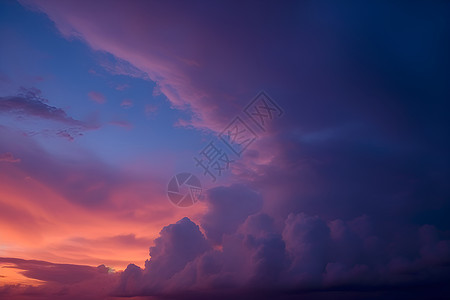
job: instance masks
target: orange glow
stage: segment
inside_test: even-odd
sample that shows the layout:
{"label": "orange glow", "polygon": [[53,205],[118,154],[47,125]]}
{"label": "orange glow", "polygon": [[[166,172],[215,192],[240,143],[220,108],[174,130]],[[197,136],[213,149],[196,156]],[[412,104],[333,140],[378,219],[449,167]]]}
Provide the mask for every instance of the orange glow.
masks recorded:
{"label": "orange glow", "polygon": [[18,284],[35,286],[39,286],[45,283],[44,281],[34,279],[26,277],[27,276],[22,275],[22,270],[15,268],[17,267],[13,264],[5,263],[1,263],[0,266],[0,274],[1,282],[4,284]]}
{"label": "orange glow", "polygon": [[[13,166],[8,166],[7,172],[0,172],[0,207],[3,214],[0,220],[2,231],[0,238],[0,257],[19,257],[25,259],[41,260],[58,263],[80,264],[94,266],[104,264],[116,270],[123,270],[130,262],[143,267],[145,260],[149,258],[149,248],[163,227],[178,220],[187,214],[195,217],[203,209],[200,204],[187,209],[178,209],[172,206],[163,193],[150,189],[148,185],[138,184],[119,186],[112,191],[106,207],[100,209],[88,208],[72,203],[46,185],[30,177]],[[25,277],[12,269],[6,269],[7,275],[10,281],[19,282]]]}

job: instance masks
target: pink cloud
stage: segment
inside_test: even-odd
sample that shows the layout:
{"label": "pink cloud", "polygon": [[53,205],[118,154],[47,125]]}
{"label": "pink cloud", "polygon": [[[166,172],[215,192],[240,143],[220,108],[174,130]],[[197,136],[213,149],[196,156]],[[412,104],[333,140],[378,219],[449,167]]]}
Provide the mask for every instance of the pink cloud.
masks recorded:
{"label": "pink cloud", "polygon": [[111,123],[109,124],[117,126],[127,129],[129,129],[128,130],[133,128],[133,124],[125,120],[113,120],[109,122]]}
{"label": "pink cloud", "polygon": [[130,99],[124,99],[121,103],[120,105],[125,108],[129,108],[133,106],[133,101]]}
{"label": "pink cloud", "polygon": [[88,95],[91,99],[92,100],[100,104],[104,104],[106,101],[106,99],[104,95],[98,92],[92,91],[88,93]]}
{"label": "pink cloud", "polygon": [[15,158],[12,153],[8,152],[6,153],[0,153],[0,162],[18,163],[18,162],[22,161],[18,158]]}

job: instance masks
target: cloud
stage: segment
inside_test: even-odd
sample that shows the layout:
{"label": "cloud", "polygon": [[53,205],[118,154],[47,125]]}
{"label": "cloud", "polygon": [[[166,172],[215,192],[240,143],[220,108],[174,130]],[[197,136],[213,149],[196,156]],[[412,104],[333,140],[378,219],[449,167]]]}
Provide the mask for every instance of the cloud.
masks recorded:
{"label": "cloud", "polygon": [[4,285],[0,286],[0,295],[9,299],[23,299],[23,297],[63,299],[76,299],[78,296],[86,299],[93,299],[106,298],[111,291],[110,287],[116,284],[118,276],[109,269],[103,265],[97,267],[93,267],[81,265],[63,264],[56,264],[43,261],[0,257],[0,264],[9,264],[2,267],[17,269],[26,277],[40,280],[41,284],[36,286],[16,285]]}
{"label": "cloud", "polygon": [[224,234],[230,234],[235,232],[239,226],[245,221],[248,216],[257,212],[262,208],[262,196],[244,186],[239,185],[235,185],[230,187],[220,187],[214,188],[208,191],[208,199],[207,197],[208,211],[201,217],[201,225],[205,232],[208,239],[216,243],[220,244]]}
{"label": "cloud", "polygon": [[11,113],[15,114],[20,117],[35,117],[59,122],[67,125],[74,126],[85,127],[85,124],[68,116],[65,111],[59,108],[54,107],[44,103],[43,99],[35,98],[28,95],[18,96],[0,97],[0,112],[7,113]]}
{"label": "cloud", "polygon": [[154,242],[154,246],[150,248],[150,253],[151,259],[146,262],[144,271],[131,263],[121,275],[121,281],[117,293],[125,295],[144,294],[148,291],[152,293],[160,292],[167,289],[166,283],[176,274],[183,270],[186,266],[200,255],[206,252],[210,247],[198,226],[186,217],[176,223],[167,226],[162,229],[158,238]]}
{"label": "cloud", "polygon": [[71,243],[72,242],[78,243],[84,246],[103,247],[115,248],[121,246],[136,247],[140,247],[144,248],[153,242],[150,238],[138,237],[134,234],[122,234],[124,235],[119,235],[94,239],[89,239],[82,237],[75,237],[70,239]]}
{"label": "cloud", "polygon": [[187,263],[192,261],[210,248],[205,238],[199,229],[199,226],[192,222],[189,218],[185,217],[176,223],[165,227],[161,230],[160,235],[155,241],[154,246],[150,248],[150,253],[151,259],[146,264],[147,271],[146,276],[154,280],[166,280],[170,278],[179,271],[183,270]]}
{"label": "cloud", "polygon": [[[12,96],[0,97],[0,115],[2,112],[4,118],[16,123],[18,128],[22,128],[29,135],[41,134],[46,135],[56,135],[71,140],[78,136],[82,135],[84,131],[91,130],[99,127],[92,122],[88,122],[77,120],[71,117],[62,109],[48,104],[48,99],[42,97],[42,93],[39,89],[33,88],[27,88],[21,87],[17,96]],[[30,123],[28,122],[34,119],[41,120],[40,124]]]}
{"label": "cloud", "polygon": [[[373,291],[401,299],[411,299],[409,291],[414,289],[417,297],[422,297],[432,286],[435,290],[443,287],[450,276],[449,260],[450,254],[450,241],[442,238],[442,233],[431,225],[412,227],[404,232],[405,240],[390,239],[378,235],[372,229],[372,221],[365,215],[349,221],[338,219],[327,221],[321,218],[304,214],[291,214],[281,222],[266,213],[260,211],[256,209],[248,210],[243,222],[233,214],[225,214],[219,219],[209,218],[209,226],[216,227],[227,221],[234,224],[222,237],[220,244],[203,234],[200,227],[186,217],[175,223],[164,227],[150,249],[150,259],[146,261],[144,270],[133,263],[115,276],[106,276],[109,270],[103,266],[97,268],[81,266],[63,265],[14,259],[2,259],[24,271],[25,276],[46,282],[45,287],[71,285],[64,295],[73,297],[79,293],[71,288],[76,286],[91,296],[108,292],[110,296],[128,297],[153,296],[160,298],[195,299],[226,298],[246,299],[252,295],[262,299],[281,298],[287,293],[293,297],[301,296],[306,299],[344,299],[359,293],[368,296]],[[241,186],[224,187],[209,194],[209,205],[214,209],[220,201],[224,207],[231,198],[225,198],[217,192],[245,201],[253,192]],[[134,236],[119,236],[110,239],[112,248],[115,242],[137,241]],[[4,295],[11,295],[12,289],[2,291]],[[38,295],[47,294],[46,289],[37,292]],[[230,207],[238,208],[231,202]],[[15,291],[19,295],[26,293]],[[415,289],[420,286],[425,290]]]}
{"label": "cloud", "polygon": [[125,108],[129,108],[133,106],[133,101],[130,99],[124,99],[121,103],[120,105]]}
{"label": "cloud", "polygon": [[[134,66],[127,61],[110,55],[105,55],[100,59],[99,63],[105,70],[114,75],[123,75],[141,79],[148,80],[149,79],[147,74]],[[120,84],[115,89],[123,91],[130,86],[126,84]]]}
{"label": "cloud", "polygon": [[320,282],[322,274],[327,262],[329,249],[331,245],[329,244],[330,238],[329,234],[330,230],[324,221],[317,217],[313,217],[302,214],[295,215],[291,213],[285,221],[285,227],[283,231],[283,239],[286,243],[286,248],[292,261],[288,272],[293,282],[302,283],[310,281],[311,284],[316,284]]}
{"label": "cloud", "polygon": [[16,266],[12,267],[25,271],[22,273],[27,277],[47,282],[53,282],[63,284],[74,284],[84,280],[89,280],[99,272],[98,269],[86,266],[82,266],[65,264],[57,264],[40,261],[32,261],[14,258],[0,258],[0,262],[5,263],[5,262],[12,263]]}
{"label": "cloud", "polygon": [[115,120],[110,121],[109,123],[113,125],[118,126],[123,128],[128,129],[128,130],[133,128],[133,124],[128,121],[124,120],[115,119]]}
{"label": "cloud", "polygon": [[155,114],[155,113],[158,109],[158,107],[154,105],[150,104],[146,104],[145,109],[145,113],[147,116],[151,116],[151,115]]}
{"label": "cloud", "polygon": [[[209,213],[208,226],[215,228],[226,228],[220,241],[205,228],[205,237],[193,222],[186,218],[164,228],[150,251],[151,257],[143,270],[131,264],[121,276],[120,295],[149,295],[185,299],[220,296],[226,288],[227,297],[246,298],[246,293],[261,294],[263,298],[278,295],[280,290],[290,291],[293,295],[307,293],[306,299],[315,299],[314,293],[326,300],[337,296],[326,294],[338,288],[343,298],[363,290],[389,291],[390,286],[398,286],[401,293],[416,285],[432,285],[441,286],[450,276],[449,260],[450,256],[450,240],[442,239],[434,226],[426,225],[406,230],[407,240],[389,240],[384,236],[378,236],[372,229],[372,221],[366,216],[361,216],[349,221],[338,219],[327,221],[321,218],[304,214],[291,214],[281,223],[269,215],[259,211],[258,206],[239,217],[235,215],[240,207],[235,205],[236,201],[246,201],[250,195],[257,198],[251,191],[241,186],[220,187],[208,195]],[[420,243],[408,249],[403,248],[400,252],[386,251],[385,243],[392,249],[415,243],[420,236]],[[224,208],[222,216],[216,211],[219,201]],[[227,220],[232,226],[227,228]]]}
{"label": "cloud", "polygon": [[[216,6],[207,4],[214,16],[199,11],[194,7],[185,5],[175,8],[167,3],[150,4],[143,1],[136,2],[132,5],[124,6],[118,1],[115,5],[121,9],[106,11],[88,3],[67,2],[63,4],[56,2],[33,3],[32,1],[25,1],[29,6],[33,6],[46,13],[54,22],[63,35],[70,38],[80,38],[93,48],[111,54],[102,65],[113,74],[122,74],[134,77],[147,78],[157,83],[158,90],[166,96],[174,107],[189,110],[196,117],[191,120],[198,127],[205,127],[219,131],[236,113],[236,107],[243,106],[260,88],[261,84],[269,82],[270,73],[260,72],[255,76],[254,70],[260,65],[269,63],[266,52],[261,50],[272,46],[260,35],[277,23],[275,19],[267,19],[264,23],[248,21],[259,17],[255,12],[253,4],[239,5],[231,3],[222,4],[219,11]],[[233,33],[219,29],[226,18],[222,11],[240,12],[230,25],[234,28],[248,27],[244,32]],[[145,26],[137,28],[134,23],[129,21],[136,17]],[[246,56],[242,55],[242,47],[233,46],[241,43],[244,39]],[[174,25],[170,19],[181,21],[183,26]],[[281,13],[285,9],[275,8]],[[135,32],[131,36],[124,32]],[[261,53],[257,57],[251,53]],[[123,27],[117,28],[119,22]],[[221,31],[220,38],[216,33]],[[161,16],[171,16],[166,19]],[[181,42],[180,37],[185,40]]]}
{"label": "cloud", "polygon": [[106,101],[106,99],[104,95],[100,93],[95,91],[92,91],[88,93],[88,95],[91,99],[92,100],[100,104],[104,104]]}
{"label": "cloud", "polygon": [[[127,296],[158,295],[209,299],[222,293],[224,298],[276,297],[297,298],[431,298],[450,294],[444,283],[450,278],[448,266],[449,192],[448,139],[441,138],[449,135],[447,71],[449,46],[441,37],[448,36],[447,3],[414,3],[405,8],[397,3],[354,3],[344,6],[323,2],[306,2],[281,5],[262,3],[183,4],[136,2],[127,6],[121,2],[89,3],[49,1],[36,4],[39,9],[47,14],[66,37],[80,38],[96,50],[108,52],[114,56],[105,68],[112,73],[150,79],[158,83],[154,94],[163,93],[176,108],[189,110],[193,118],[180,124],[220,131],[261,87],[268,90],[286,111],[285,115],[257,140],[251,152],[246,152],[240,170],[234,170],[238,180],[252,186],[258,193],[243,187],[219,187],[210,192],[205,215],[198,218],[201,229],[189,219],[167,226],[161,235],[145,270],[131,264],[122,275],[118,294]],[[98,183],[104,176],[106,183],[92,186],[106,193],[116,182],[109,168],[105,173],[83,166],[82,170],[92,175],[64,181],[60,169],[54,184],[62,182],[71,199],[108,199],[104,193],[87,193],[89,180]],[[159,279],[151,269],[160,271],[163,276]]]}
{"label": "cloud", "polygon": [[125,84],[117,84],[115,87],[116,90],[123,91],[131,87],[129,86],[131,85]]}
{"label": "cloud", "polygon": [[18,162],[22,161],[18,158],[15,158],[12,153],[6,152],[8,153],[0,153],[0,162],[18,163]]}

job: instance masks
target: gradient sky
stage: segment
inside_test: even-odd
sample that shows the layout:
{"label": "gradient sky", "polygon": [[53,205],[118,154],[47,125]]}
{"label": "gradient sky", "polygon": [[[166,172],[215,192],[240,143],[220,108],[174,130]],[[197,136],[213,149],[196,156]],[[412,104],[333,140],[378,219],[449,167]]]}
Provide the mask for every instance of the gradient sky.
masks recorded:
{"label": "gradient sky", "polygon": [[[450,117],[450,5],[448,1],[284,1],[58,1],[0,1],[0,299],[112,299],[126,297],[137,299],[299,299],[446,299],[450,294],[447,284],[450,279]],[[238,157],[225,148],[233,163],[215,182],[193,161],[210,142],[226,147],[218,137],[236,116],[241,118],[255,134],[256,140]],[[167,198],[167,185],[173,175],[186,171],[198,176],[204,189],[201,200],[188,208],[175,207]],[[245,113],[245,108],[262,90],[283,110],[260,128]]]}

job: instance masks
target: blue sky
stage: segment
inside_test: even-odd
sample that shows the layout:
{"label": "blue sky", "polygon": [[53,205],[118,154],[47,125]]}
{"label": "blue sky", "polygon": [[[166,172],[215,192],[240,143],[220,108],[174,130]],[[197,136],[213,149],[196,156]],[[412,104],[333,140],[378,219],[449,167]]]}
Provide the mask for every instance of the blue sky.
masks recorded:
{"label": "blue sky", "polygon": [[[42,146],[58,155],[79,148],[89,151],[111,164],[117,165],[138,160],[146,162],[148,167],[157,165],[158,169],[168,167],[175,169],[192,168],[193,163],[192,156],[201,149],[203,140],[211,136],[196,130],[186,130],[176,125],[181,118],[190,119],[189,113],[173,108],[165,96],[154,93],[156,84],[129,63],[121,61],[109,54],[102,51],[94,51],[81,41],[76,39],[66,39],[57,31],[52,23],[44,14],[26,10],[16,2],[2,2],[1,39],[13,41],[2,46],[0,50],[2,55],[1,66],[2,73],[10,82],[1,86],[2,94],[16,94],[20,87],[29,88],[34,87],[42,91],[42,97],[48,99],[48,105],[62,108],[72,117],[79,120],[88,120],[101,128],[87,131],[73,142],[68,142],[50,137],[37,138]],[[101,104],[91,100],[88,95],[92,90],[105,96],[106,102]],[[136,74],[114,74],[122,70],[114,70],[116,65],[123,65],[131,71],[136,70]],[[133,105],[125,107],[120,104],[128,98]],[[115,121],[129,124],[129,128],[114,125]],[[170,163],[160,161],[171,152]],[[152,107],[151,111],[146,112],[146,106]]]}

